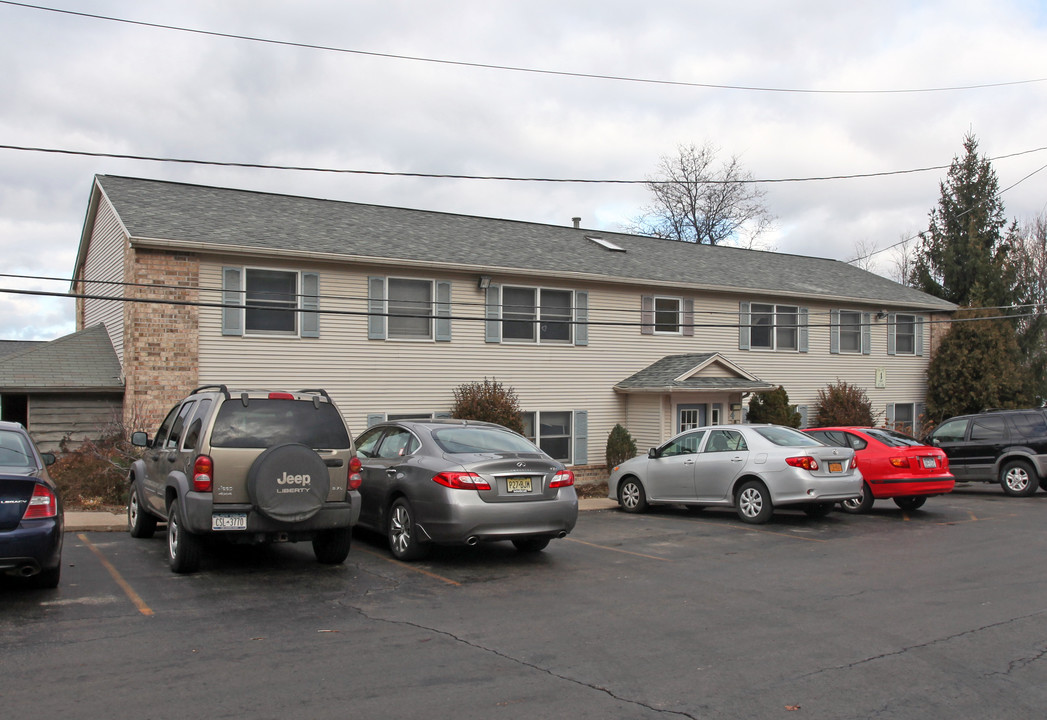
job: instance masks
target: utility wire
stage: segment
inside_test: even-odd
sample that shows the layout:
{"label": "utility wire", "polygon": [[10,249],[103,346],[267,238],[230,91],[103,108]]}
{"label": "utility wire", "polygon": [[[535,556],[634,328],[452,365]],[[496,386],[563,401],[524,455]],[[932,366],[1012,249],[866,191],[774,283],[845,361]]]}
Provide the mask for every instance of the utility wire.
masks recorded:
{"label": "utility wire", "polygon": [[333,46],[282,40],[129,19],[4,0],[0,0],[0,4],[111,22],[200,35],[281,46],[412,62],[552,76],[655,85],[738,91],[796,94],[850,95],[869,94],[902,94],[935,93],[986,89],[1046,82],[1047,78],[1037,78],[1015,81],[924,88],[843,90],[839,89],[807,89],[704,83],[543,69],[506,65],[453,60],[351,49]]}
{"label": "utility wire", "polygon": [[[442,179],[586,184],[655,185],[670,185],[679,182],[671,180],[591,179],[505,176],[484,176],[453,174],[406,172],[278,165],[151,156],[0,144],[0,150],[5,150],[158,162],[261,169],[303,171],[309,172]],[[710,179],[697,181],[707,185],[757,184],[775,184],[872,178],[894,176],[948,169],[952,164],[910,169],[826,176],[722,180]],[[1040,147],[990,158],[991,162],[1044,151],[1047,146]]]}

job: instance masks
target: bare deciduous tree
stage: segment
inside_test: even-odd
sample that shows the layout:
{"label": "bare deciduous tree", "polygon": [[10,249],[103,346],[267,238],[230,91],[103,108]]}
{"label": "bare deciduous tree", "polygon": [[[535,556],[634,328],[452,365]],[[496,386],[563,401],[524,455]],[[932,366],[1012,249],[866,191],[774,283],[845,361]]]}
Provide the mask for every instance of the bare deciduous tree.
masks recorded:
{"label": "bare deciduous tree", "polygon": [[764,206],[765,192],[752,183],[752,176],[743,169],[737,157],[733,157],[717,166],[716,161],[719,149],[707,143],[703,146],[681,145],[676,156],[662,156],[659,166],[659,177],[647,180],[647,186],[654,196],[653,204],[644,208],[642,215],[634,221],[633,231],[650,236],[714,245],[729,243],[752,248],[757,238],[772,227],[775,219]]}

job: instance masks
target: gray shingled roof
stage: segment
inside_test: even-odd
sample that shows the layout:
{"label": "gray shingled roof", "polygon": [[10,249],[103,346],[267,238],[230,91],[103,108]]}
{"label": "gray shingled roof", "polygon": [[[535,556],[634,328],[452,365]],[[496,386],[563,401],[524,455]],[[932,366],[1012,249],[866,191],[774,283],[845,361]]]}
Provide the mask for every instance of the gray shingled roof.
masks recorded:
{"label": "gray shingled roof", "polygon": [[620,382],[615,385],[615,389],[626,392],[679,390],[684,391],[755,391],[773,389],[775,386],[758,379],[753,380],[743,377],[694,377],[683,380],[676,380],[682,375],[694,369],[718,355],[718,353],[706,353],[702,354],[684,354],[667,356]]}
{"label": "gray shingled roof", "polygon": [[[551,277],[579,276],[652,285],[667,283],[753,295],[833,298],[923,310],[953,310],[952,304],[836,260],[718,246],[698,245],[648,237],[506,220],[105,175],[95,178],[134,240],[156,240],[222,249],[289,250],[356,258],[385,258],[430,264],[436,261],[487,274],[523,268],[545,272]],[[624,248],[625,252],[610,251],[586,238],[596,234]]]}
{"label": "gray shingled roof", "polygon": [[8,392],[99,391],[121,391],[123,387],[120,365],[104,325],[98,324],[76,333],[43,343],[31,343],[29,347],[5,356],[0,360],[0,391]]}

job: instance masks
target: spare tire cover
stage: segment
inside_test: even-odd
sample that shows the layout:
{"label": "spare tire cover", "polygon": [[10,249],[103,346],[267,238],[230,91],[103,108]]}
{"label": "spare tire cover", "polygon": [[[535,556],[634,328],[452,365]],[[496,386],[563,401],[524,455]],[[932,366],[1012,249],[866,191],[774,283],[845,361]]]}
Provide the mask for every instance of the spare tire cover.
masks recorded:
{"label": "spare tire cover", "polygon": [[319,512],[329,493],[330,482],[329,473],[324,462],[312,448],[298,443],[287,443],[267,449],[255,461],[248,472],[247,485],[250,500],[259,512],[275,520],[286,522],[304,521]]}

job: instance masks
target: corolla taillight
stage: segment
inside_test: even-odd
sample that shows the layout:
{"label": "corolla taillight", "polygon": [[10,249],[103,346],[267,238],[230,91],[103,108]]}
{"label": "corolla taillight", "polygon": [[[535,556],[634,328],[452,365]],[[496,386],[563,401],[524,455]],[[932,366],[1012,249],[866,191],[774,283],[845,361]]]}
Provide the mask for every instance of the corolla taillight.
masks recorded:
{"label": "corolla taillight", "polygon": [[49,488],[41,484],[37,484],[22,519],[41,519],[57,517],[57,498],[53,491]]}
{"label": "corolla taillight", "polygon": [[799,456],[786,458],[786,463],[791,466],[801,468],[810,471],[815,471],[819,469],[819,464],[815,458],[808,456]]}
{"label": "corolla taillight", "polygon": [[438,474],[433,477],[433,481],[446,487],[454,489],[483,490],[490,490],[491,486],[483,477],[475,473],[447,471]]}
{"label": "corolla taillight", "polygon": [[549,487],[552,488],[566,487],[574,485],[575,479],[573,472],[565,469],[557,472],[550,483]]}
{"label": "corolla taillight", "polygon": [[213,487],[213,474],[214,468],[212,459],[208,456],[204,455],[199,455],[194,462],[193,475],[193,489],[198,492],[211,492]]}

